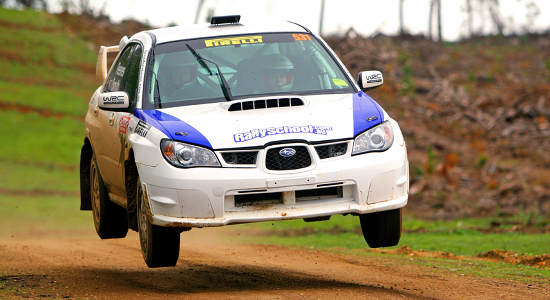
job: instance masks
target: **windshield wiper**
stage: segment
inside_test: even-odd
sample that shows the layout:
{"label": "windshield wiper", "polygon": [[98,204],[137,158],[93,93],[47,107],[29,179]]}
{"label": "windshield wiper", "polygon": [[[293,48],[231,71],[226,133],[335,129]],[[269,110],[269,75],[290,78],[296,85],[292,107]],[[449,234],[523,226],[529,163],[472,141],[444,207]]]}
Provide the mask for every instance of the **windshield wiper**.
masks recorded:
{"label": "windshield wiper", "polygon": [[186,44],[187,47],[197,60],[202,67],[208,71],[209,75],[213,75],[212,71],[210,69],[205,62],[209,62],[215,65],[217,69],[219,76],[221,80],[221,87],[224,95],[227,101],[231,101],[232,97],[230,87],[220,69],[218,65],[214,62],[210,60],[204,58],[198,54],[194,48],[193,48],[188,44]]}
{"label": "windshield wiper", "polygon": [[154,102],[157,106],[158,104],[158,108],[162,108],[161,103],[160,88],[159,90],[158,78],[157,74],[153,72],[153,74],[155,77],[155,90],[156,92],[154,98]]}
{"label": "windshield wiper", "polygon": [[[155,77],[155,85],[154,87],[155,91],[153,101],[154,99],[154,106],[160,108],[162,108],[161,103],[160,91],[158,81],[158,77],[157,73],[152,70],[151,71],[152,75],[156,76]],[[154,48],[153,46],[152,53],[152,60],[153,62],[156,58]]]}

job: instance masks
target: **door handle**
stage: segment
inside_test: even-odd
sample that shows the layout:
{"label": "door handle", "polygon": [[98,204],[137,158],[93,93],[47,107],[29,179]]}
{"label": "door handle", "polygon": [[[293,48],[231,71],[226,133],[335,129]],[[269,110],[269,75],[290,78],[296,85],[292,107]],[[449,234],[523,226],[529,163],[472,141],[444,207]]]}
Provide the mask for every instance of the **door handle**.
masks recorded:
{"label": "door handle", "polygon": [[109,118],[109,125],[112,126],[113,126],[114,122],[116,116],[115,113],[111,113],[110,117]]}

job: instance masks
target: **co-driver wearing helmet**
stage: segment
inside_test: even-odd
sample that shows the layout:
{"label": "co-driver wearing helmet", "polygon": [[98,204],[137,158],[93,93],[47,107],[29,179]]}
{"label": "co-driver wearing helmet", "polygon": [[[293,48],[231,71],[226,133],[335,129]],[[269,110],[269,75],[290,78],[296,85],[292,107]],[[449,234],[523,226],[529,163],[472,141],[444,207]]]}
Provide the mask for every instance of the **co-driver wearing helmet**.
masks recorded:
{"label": "co-driver wearing helmet", "polygon": [[273,54],[262,57],[262,61],[264,64],[262,68],[263,69],[264,83],[265,87],[268,92],[285,92],[291,90],[294,80],[293,79],[294,66],[292,62],[285,56],[280,54]]}

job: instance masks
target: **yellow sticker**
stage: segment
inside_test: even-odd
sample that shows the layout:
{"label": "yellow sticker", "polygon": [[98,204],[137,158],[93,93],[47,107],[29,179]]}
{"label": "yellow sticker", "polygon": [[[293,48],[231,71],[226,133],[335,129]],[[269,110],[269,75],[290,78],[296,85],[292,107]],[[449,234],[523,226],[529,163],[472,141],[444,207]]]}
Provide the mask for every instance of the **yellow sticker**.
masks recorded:
{"label": "yellow sticker", "polygon": [[237,37],[219,38],[215,39],[205,40],[205,46],[208,47],[212,47],[232,45],[246,44],[250,44],[263,43],[263,36],[239,36],[241,37]]}
{"label": "yellow sticker", "polygon": [[333,83],[337,86],[348,86],[348,84],[345,80],[337,78],[333,78]]}

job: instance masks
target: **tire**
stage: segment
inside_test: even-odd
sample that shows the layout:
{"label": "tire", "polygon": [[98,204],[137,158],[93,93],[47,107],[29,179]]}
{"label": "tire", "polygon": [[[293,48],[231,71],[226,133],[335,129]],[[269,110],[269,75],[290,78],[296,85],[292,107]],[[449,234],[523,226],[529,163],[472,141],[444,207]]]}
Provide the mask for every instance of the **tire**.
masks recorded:
{"label": "tire", "polygon": [[369,247],[374,248],[396,246],[399,242],[401,234],[402,222],[402,216],[401,209],[394,209],[396,210],[391,210],[359,215],[363,235]]}
{"label": "tire", "polygon": [[180,231],[176,228],[162,227],[151,224],[148,211],[148,204],[144,196],[140,181],[138,176],[137,185],[137,213],[138,229],[142,254],[147,266],[151,268],[175,266],[179,257],[180,243]]}
{"label": "tire", "polygon": [[97,233],[101,239],[122,238],[126,236],[128,231],[127,216],[125,209],[117,205],[110,201],[107,190],[105,187],[94,155],[90,162],[90,199],[94,224]]}

